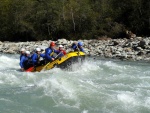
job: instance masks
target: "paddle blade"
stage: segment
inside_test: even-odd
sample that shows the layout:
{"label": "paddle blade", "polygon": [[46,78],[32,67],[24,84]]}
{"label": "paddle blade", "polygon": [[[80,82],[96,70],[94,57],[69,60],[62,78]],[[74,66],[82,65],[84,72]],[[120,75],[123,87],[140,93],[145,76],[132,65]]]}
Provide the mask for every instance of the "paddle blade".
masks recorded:
{"label": "paddle blade", "polygon": [[26,72],[32,72],[34,68],[35,67],[31,67],[27,69]]}

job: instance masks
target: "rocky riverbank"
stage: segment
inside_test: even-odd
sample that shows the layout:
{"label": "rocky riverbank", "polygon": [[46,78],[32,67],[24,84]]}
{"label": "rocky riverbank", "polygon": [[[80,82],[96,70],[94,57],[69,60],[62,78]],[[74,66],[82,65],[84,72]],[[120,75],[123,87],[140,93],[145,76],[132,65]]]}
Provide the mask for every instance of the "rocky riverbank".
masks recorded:
{"label": "rocky riverbank", "polygon": [[[79,40],[82,41],[84,43],[84,47],[86,54],[86,55],[93,56],[97,56],[107,58],[115,58],[123,60],[141,60],[150,61],[150,37],[134,37],[136,38],[126,39],[128,38],[120,39],[101,38],[100,38],[97,40],[92,40],[94,39],[88,40]],[[38,41],[36,42],[0,42],[0,52],[3,53],[15,54],[19,53],[20,48],[24,48],[27,50],[32,51],[36,48],[39,47],[42,49],[44,49],[50,45],[48,44],[52,41]],[[65,48],[67,52],[71,51],[71,49],[70,47],[73,42],[65,39],[60,39],[57,41],[55,41],[57,45],[61,44],[64,45]]]}

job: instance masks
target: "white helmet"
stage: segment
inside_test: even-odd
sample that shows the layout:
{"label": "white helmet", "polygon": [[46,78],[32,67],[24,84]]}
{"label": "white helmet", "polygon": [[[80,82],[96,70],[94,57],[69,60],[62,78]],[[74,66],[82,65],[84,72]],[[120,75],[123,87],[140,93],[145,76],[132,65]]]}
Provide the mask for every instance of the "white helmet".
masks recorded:
{"label": "white helmet", "polygon": [[24,53],[29,54],[30,54],[30,51],[27,51]]}
{"label": "white helmet", "polygon": [[40,48],[36,48],[36,51],[41,51],[41,49]]}
{"label": "white helmet", "polygon": [[25,49],[23,48],[22,47],[20,51],[23,51],[24,53]]}
{"label": "white helmet", "polygon": [[61,45],[58,46],[61,48],[63,48],[63,46]]}

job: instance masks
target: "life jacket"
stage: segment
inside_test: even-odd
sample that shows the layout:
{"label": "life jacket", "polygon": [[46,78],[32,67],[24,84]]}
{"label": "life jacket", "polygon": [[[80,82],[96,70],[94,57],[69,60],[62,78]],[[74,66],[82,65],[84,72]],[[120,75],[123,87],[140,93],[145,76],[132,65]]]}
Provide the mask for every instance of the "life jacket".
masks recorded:
{"label": "life jacket", "polygon": [[66,51],[64,50],[60,50],[58,51],[62,52],[63,55],[66,55]]}
{"label": "life jacket", "polygon": [[24,69],[28,69],[29,67],[33,66],[31,57],[27,56],[26,57],[25,55],[26,59],[24,63]]}
{"label": "life jacket", "polygon": [[40,59],[40,54],[37,54],[37,60],[39,63]]}
{"label": "life jacket", "polygon": [[26,55],[22,54],[20,56],[20,61],[22,57]]}
{"label": "life jacket", "polygon": [[79,46],[78,48],[78,44],[77,46],[74,42],[71,47],[74,51],[80,51]]}
{"label": "life jacket", "polygon": [[36,59],[36,63],[39,63],[40,61],[40,54],[38,54],[36,53],[37,58]]}

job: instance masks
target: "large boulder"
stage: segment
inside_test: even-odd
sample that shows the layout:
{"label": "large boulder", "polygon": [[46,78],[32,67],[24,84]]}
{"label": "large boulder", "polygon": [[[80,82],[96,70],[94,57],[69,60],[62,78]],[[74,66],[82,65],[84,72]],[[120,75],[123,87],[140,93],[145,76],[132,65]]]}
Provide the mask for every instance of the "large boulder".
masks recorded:
{"label": "large boulder", "polygon": [[138,44],[141,48],[145,48],[146,42],[145,40],[141,40]]}
{"label": "large boulder", "polygon": [[141,56],[147,54],[145,53],[147,52],[141,51],[136,54],[139,56]]}

